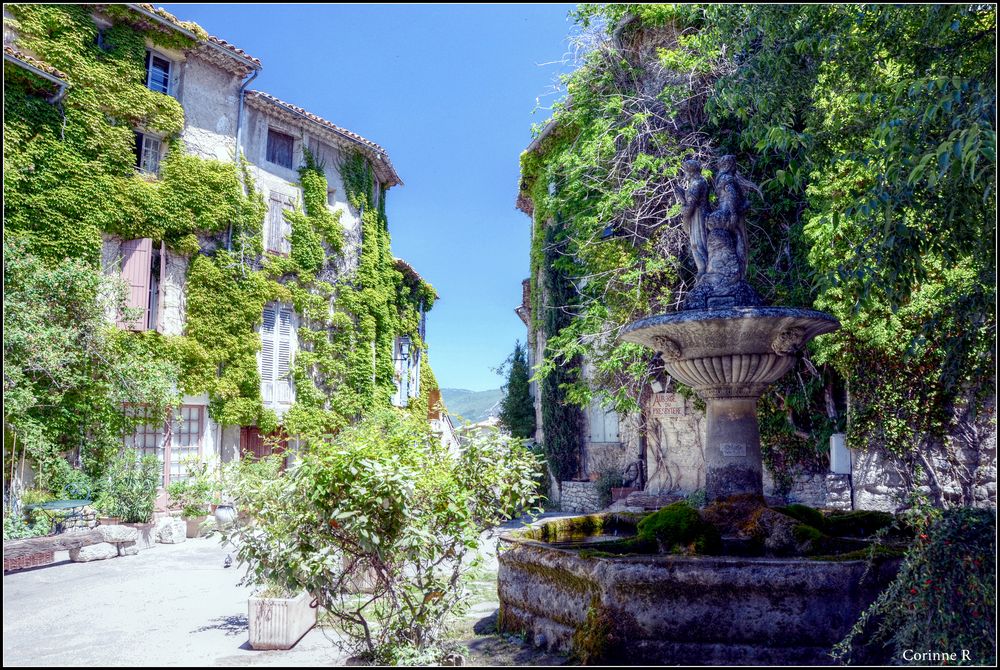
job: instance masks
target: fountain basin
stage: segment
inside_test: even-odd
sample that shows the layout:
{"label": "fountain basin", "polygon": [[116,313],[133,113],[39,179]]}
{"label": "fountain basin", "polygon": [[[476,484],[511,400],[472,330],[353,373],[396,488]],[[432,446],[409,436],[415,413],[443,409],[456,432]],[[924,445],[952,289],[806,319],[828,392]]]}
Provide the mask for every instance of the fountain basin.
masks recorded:
{"label": "fountain basin", "polygon": [[786,373],[795,362],[795,354],[810,340],[819,335],[837,330],[840,326],[839,321],[830,315],[814,310],[779,307],[736,307],[724,309],[689,310],[658,315],[639,320],[627,326],[623,332],[623,339],[646,345],[660,352],[668,372],[674,377],[697,391],[706,399],[712,397],[759,397],[766,387]]}
{"label": "fountain basin", "polygon": [[694,389],[706,402],[706,441],[704,447],[706,470],[706,494],[709,500],[747,494],[762,496],[762,462],[755,402],[770,384],[776,381],[793,367],[797,353],[813,337],[839,329],[840,323],[833,317],[820,311],[782,307],[732,307],[723,309],[688,310],[652,316],[632,323],[623,330],[623,339],[649,346],[661,354],[666,370],[671,376]]}
{"label": "fountain basin", "polygon": [[717,665],[829,665],[829,650],[846,635],[861,613],[890,582],[899,567],[900,558],[877,558],[869,569],[864,560],[834,560],[665,555],[598,556],[591,552],[555,546],[537,538],[556,536],[541,525],[500,536],[499,569],[500,627],[507,632],[523,633],[536,644],[586,657],[590,663]]}

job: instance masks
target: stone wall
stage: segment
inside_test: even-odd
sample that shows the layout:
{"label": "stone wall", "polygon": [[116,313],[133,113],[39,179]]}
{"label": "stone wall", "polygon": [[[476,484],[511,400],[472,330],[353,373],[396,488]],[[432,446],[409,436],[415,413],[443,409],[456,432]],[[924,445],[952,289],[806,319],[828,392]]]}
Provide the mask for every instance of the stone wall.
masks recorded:
{"label": "stone wall", "polygon": [[62,524],[63,531],[67,531],[77,529],[89,529],[97,527],[99,523],[97,519],[97,512],[92,507],[88,506],[83,508],[81,516],[66,520]]}
{"label": "stone wall", "polygon": [[601,510],[600,499],[596,486],[593,482],[563,481],[561,485],[561,497],[559,503],[562,511],[586,513],[592,513]]}

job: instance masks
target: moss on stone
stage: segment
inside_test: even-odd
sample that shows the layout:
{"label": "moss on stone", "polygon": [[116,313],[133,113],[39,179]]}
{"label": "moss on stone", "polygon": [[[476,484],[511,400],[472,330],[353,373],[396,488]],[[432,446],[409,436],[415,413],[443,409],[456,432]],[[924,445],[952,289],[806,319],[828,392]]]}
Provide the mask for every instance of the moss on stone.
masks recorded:
{"label": "moss on stone", "polygon": [[693,509],[686,501],[679,501],[663,508],[640,521],[637,526],[639,539],[649,541],[654,539],[664,552],[709,553],[717,552],[721,545],[721,537],[715,526],[703,520],[697,510]]}
{"label": "moss on stone", "polygon": [[891,525],[894,521],[894,515],[884,512],[865,510],[847,512],[832,512],[825,517],[825,530],[829,535],[845,537],[867,537],[882,529]]}
{"label": "moss on stone", "polygon": [[816,509],[802,504],[792,504],[782,507],[774,507],[775,510],[792,517],[808,525],[818,529],[825,527],[825,521],[823,513]]}

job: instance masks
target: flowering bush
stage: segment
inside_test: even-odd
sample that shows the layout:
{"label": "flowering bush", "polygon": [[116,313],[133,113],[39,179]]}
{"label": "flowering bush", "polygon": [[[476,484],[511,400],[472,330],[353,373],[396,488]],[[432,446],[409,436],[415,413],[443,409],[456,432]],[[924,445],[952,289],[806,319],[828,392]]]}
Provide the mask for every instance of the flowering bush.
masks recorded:
{"label": "flowering bush", "polygon": [[[882,642],[893,650],[893,661],[897,663],[913,660],[903,656],[905,651],[930,650],[958,654],[954,662],[978,665],[995,665],[996,654],[996,514],[993,510],[962,508],[943,511],[931,508],[915,509],[908,520],[917,535],[906,554],[897,577],[862,616],[849,635],[834,649],[834,657],[849,661],[857,654],[869,653],[873,643]],[[864,631],[877,622],[877,627],[864,650],[855,644]]]}

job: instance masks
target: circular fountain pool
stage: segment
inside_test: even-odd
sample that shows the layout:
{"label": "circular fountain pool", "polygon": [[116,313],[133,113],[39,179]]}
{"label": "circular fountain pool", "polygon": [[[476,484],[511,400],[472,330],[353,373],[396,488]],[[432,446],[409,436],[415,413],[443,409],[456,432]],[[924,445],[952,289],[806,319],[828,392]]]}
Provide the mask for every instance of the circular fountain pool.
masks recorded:
{"label": "circular fountain pool", "polygon": [[777,558],[762,556],[610,555],[600,550],[603,542],[586,542],[588,536],[603,535],[611,542],[634,533],[639,515],[603,514],[552,521],[502,535],[499,574],[500,626],[505,631],[524,634],[538,645],[573,654],[590,663],[751,665],[830,664],[829,650],[846,635],[862,611],[895,576],[899,558],[876,558],[870,566],[862,559]]}

